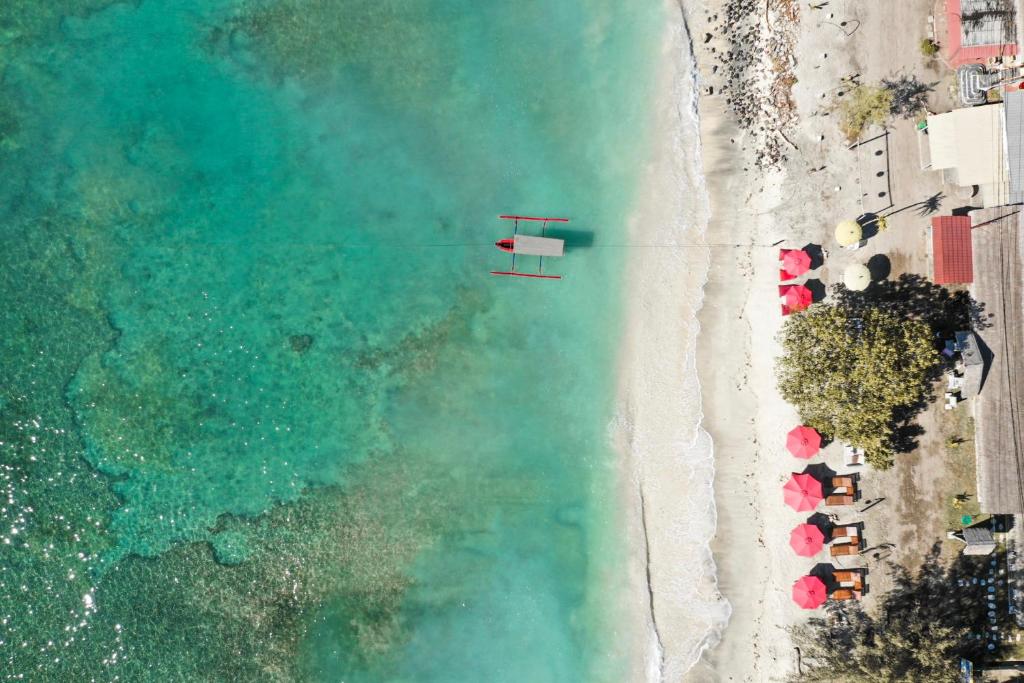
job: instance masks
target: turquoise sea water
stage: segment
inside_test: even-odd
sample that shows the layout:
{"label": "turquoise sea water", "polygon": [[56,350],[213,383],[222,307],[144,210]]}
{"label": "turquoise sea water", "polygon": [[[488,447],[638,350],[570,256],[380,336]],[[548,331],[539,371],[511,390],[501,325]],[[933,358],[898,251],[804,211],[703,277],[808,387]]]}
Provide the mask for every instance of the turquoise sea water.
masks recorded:
{"label": "turquoise sea water", "polygon": [[[624,223],[649,141],[644,135],[663,10],[618,0],[498,3],[467,0],[137,0],[8,0],[0,5],[0,301],[0,484],[0,670],[3,680],[118,680],[529,681],[622,680],[627,651],[612,635],[619,608],[606,588],[622,577],[625,544],[619,536],[607,426],[612,413],[623,254]],[[509,232],[495,217],[503,211],[570,216],[569,255],[548,267],[566,276],[559,284],[491,278],[486,271],[508,265],[491,243]]]}

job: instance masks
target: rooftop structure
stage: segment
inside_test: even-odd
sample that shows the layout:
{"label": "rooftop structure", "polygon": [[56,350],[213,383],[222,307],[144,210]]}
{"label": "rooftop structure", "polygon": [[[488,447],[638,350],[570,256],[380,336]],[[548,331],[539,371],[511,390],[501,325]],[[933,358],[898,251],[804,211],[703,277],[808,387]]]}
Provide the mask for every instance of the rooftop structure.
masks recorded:
{"label": "rooftop structure", "polygon": [[[1024,203],[1024,92],[1017,88],[1008,88],[1002,93],[1004,101],[996,104],[963,108],[927,117],[927,168],[942,171],[944,182],[965,187],[978,187],[984,208]],[[922,153],[922,166],[926,157]]]}
{"label": "rooftop structure", "polygon": [[971,331],[960,331],[955,333],[956,345],[960,354],[960,362],[962,366],[963,377],[961,391],[963,398],[970,398],[980,394],[985,365],[977,336]]}
{"label": "rooftop structure", "polygon": [[966,555],[988,555],[996,549],[996,544],[990,529],[978,527],[970,527],[964,529],[956,536],[966,543],[966,547],[961,551]]}
{"label": "rooftop structure", "polygon": [[1006,145],[1005,155],[1009,185],[1008,189],[1011,202],[1024,200],[1024,92],[1019,89],[1003,92],[1004,108],[1004,126]]}
{"label": "rooftop structure", "polygon": [[965,106],[973,106],[982,105],[987,102],[987,90],[997,85],[1002,77],[999,72],[992,73],[986,71],[983,65],[976,63],[971,63],[959,66],[956,71],[958,92],[961,103]]}
{"label": "rooftop structure", "polygon": [[1021,198],[1011,198],[1005,146],[1004,119],[1004,104],[998,104],[963,108],[927,117],[928,143],[931,169],[943,171],[944,182],[965,187],[979,186],[984,206],[989,207],[1019,202]]}
{"label": "rooftop structure", "polygon": [[973,257],[971,227],[972,223],[970,216],[938,216],[932,218],[933,279],[937,284],[968,283],[973,282]]}
{"label": "rooftop structure", "polygon": [[971,402],[974,413],[978,501],[983,512],[995,514],[1024,514],[1024,431],[1024,348],[1024,243],[1020,238],[1020,215],[990,223],[984,230],[973,230],[975,280],[971,287],[972,298],[985,303],[986,323],[982,338],[976,338],[976,345],[986,364],[983,391]]}
{"label": "rooftop structure", "polygon": [[1018,51],[1016,31],[1016,13],[1014,0],[946,0],[947,32],[946,46],[948,59],[953,67],[969,63],[984,63],[991,59],[1016,55]]}

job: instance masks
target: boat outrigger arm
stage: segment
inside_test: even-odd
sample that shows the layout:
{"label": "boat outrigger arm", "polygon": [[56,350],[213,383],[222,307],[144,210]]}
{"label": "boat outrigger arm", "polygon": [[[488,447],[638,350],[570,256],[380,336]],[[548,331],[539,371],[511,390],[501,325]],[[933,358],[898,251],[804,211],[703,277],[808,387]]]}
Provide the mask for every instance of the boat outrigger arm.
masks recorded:
{"label": "boat outrigger arm", "polygon": [[[502,276],[509,276],[544,279],[561,279],[561,275],[544,275],[543,270],[544,258],[561,257],[564,253],[564,240],[544,236],[548,222],[568,223],[568,219],[564,218],[520,216],[518,215],[500,215],[500,219],[514,221],[514,233],[512,237],[500,239],[494,244],[498,249],[512,255],[511,269],[507,271],[491,271],[491,275]],[[516,270],[516,255],[539,256],[537,273],[520,272]],[[525,235],[520,235],[518,231],[520,221],[541,222],[541,236]]]}

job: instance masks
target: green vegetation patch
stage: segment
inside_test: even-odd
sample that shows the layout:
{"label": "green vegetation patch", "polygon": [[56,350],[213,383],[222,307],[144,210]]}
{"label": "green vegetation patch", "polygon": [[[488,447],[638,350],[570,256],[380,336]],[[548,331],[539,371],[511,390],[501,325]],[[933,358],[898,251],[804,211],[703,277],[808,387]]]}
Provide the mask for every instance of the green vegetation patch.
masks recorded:
{"label": "green vegetation patch", "polygon": [[802,420],[822,433],[865,449],[869,463],[880,468],[890,467],[896,448],[897,413],[923,401],[938,362],[928,325],[921,321],[901,318],[894,313],[880,309],[857,311],[846,305],[817,305],[788,319],[780,336],[785,355],[777,363],[778,385],[783,398],[797,407]]}

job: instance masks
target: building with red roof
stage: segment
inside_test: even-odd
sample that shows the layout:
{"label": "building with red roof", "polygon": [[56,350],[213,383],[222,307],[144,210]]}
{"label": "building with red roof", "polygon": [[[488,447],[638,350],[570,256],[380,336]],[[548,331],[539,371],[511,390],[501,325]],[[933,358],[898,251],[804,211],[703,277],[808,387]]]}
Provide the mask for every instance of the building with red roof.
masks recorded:
{"label": "building with red roof", "polygon": [[1004,8],[987,0],[945,0],[945,5],[947,24],[946,55],[953,68],[970,63],[984,63],[992,58],[1017,55],[1018,51],[1016,31],[1015,3],[1008,2]]}
{"label": "building with red roof", "polygon": [[969,216],[937,216],[932,218],[933,279],[936,284],[973,283],[973,254],[971,230],[973,222]]}

